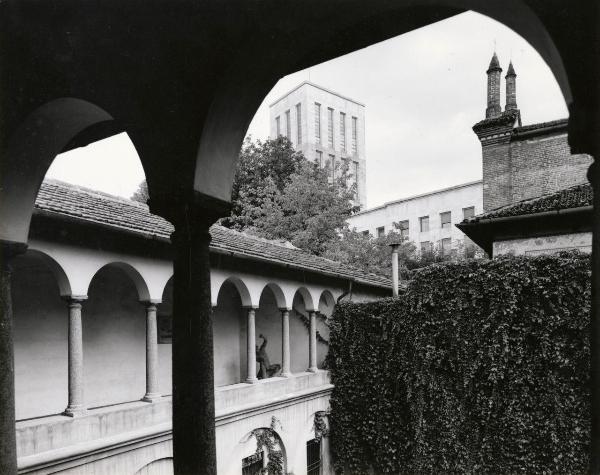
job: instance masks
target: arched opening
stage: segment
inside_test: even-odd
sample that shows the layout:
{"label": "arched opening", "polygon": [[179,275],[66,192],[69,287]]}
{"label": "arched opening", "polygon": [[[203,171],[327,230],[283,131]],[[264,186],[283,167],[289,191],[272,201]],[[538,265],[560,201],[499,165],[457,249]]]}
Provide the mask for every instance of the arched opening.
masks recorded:
{"label": "arched opening", "polygon": [[113,263],[104,266],[95,274],[89,286],[88,299],[83,305],[82,320],[83,335],[84,387],[85,400],[90,408],[138,400],[144,395],[145,386],[146,328],[144,307],[141,302],[148,292],[142,277],[135,269],[125,263]]}
{"label": "arched opening", "polygon": [[306,288],[302,287],[296,291],[293,298],[292,309],[290,313],[290,337],[291,369],[292,373],[305,372],[309,366],[309,340],[310,318],[310,312],[315,310],[312,297]]}
{"label": "arched opening", "polygon": [[257,475],[263,473],[287,473],[288,463],[287,451],[281,436],[273,427],[259,427],[246,434],[237,445],[232,448],[231,453],[231,457],[228,461],[227,466],[223,468],[225,473],[240,473],[251,475]]}
{"label": "arched opening", "polygon": [[19,420],[61,413],[67,405],[68,370],[67,351],[67,333],[68,329],[67,304],[60,296],[70,295],[70,287],[68,278],[58,263],[48,256],[38,251],[30,250],[14,260],[12,279],[13,316],[14,320],[15,382],[16,419]]}
{"label": "arched opening", "polygon": [[319,309],[317,315],[317,364],[318,368],[325,368],[325,361],[329,347],[329,330],[328,319],[332,316],[335,305],[335,301],[332,293],[328,290],[324,290],[321,294],[319,301]]}
{"label": "arched opening", "polygon": [[238,278],[229,278],[221,286],[218,293],[217,306],[213,308],[213,342],[214,352],[215,386],[224,386],[239,383],[245,380],[247,376],[247,353],[246,342],[247,322],[246,315],[248,310],[243,307],[244,300],[250,296],[245,284]]}
{"label": "arched opening", "polygon": [[281,375],[282,363],[282,320],[281,309],[285,307],[285,300],[281,288],[272,282],[264,288],[260,296],[259,302],[259,306],[256,312],[256,332],[257,338],[256,345],[259,349],[260,357],[257,357],[258,375],[259,380]]}

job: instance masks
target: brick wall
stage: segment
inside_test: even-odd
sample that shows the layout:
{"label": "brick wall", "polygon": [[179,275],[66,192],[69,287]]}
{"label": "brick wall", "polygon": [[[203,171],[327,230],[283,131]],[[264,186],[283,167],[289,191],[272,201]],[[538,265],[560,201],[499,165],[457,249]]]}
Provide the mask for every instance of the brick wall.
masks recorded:
{"label": "brick wall", "polygon": [[510,144],[507,142],[487,145],[483,147],[482,153],[483,163],[483,208],[485,212],[511,203],[511,169],[509,157]]}
{"label": "brick wall", "polygon": [[566,132],[549,135],[541,135],[536,137],[519,139],[512,139],[510,147],[510,154],[512,185],[512,202],[515,202],[554,192],[572,185],[585,182],[587,170],[593,159],[587,154],[571,155]]}
{"label": "brick wall", "polygon": [[573,185],[585,182],[587,170],[592,161],[591,157],[583,154],[571,156],[566,129],[566,121],[562,124],[557,122],[537,125],[513,128],[503,128],[499,124],[485,121],[473,127],[482,143],[483,185],[483,205],[485,212],[508,204],[554,192]]}

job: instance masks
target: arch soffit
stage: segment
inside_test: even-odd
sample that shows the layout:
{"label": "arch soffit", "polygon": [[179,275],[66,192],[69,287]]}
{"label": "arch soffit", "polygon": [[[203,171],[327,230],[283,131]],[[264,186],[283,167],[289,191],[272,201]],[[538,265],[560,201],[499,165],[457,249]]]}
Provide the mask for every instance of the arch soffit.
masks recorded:
{"label": "arch soffit", "polygon": [[139,300],[143,302],[160,302],[160,296],[157,300],[152,298],[146,280],[140,272],[131,264],[119,261],[113,261],[105,264],[98,268],[92,275],[88,284],[88,294],[89,292],[89,288],[94,277],[105,268],[112,267],[117,268],[124,272],[131,280],[136,288]]}
{"label": "arch soffit", "polygon": [[25,257],[30,256],[41,261],[44,265],[48,267],[56,280],[61,297],[70,297],[74,296],[71,286],[71,282],[67,273],[60,263],[50,255],[42,251],[30,248],[25,252]]}
{"label": "arch soffit", "polygon": [[285,288],[288,286],[281,286],[280,284],[273,282],[269,282],[264,286],[263,291],[267,288],[271,290],[275,298],[276,304],[279,309],[290,309],[293,296],[293,292],[290,299],[290,294],[289,289]]}
{"label": "arch soffit", "polygon": [[237,276],[219,276],[216,278],[211,278],[211,298],[213,306],[217,306],[219,294],[224,284],[228,282],[234,285],[240,297],[241,301],[243,307],[254,307],[258,306],[260,295],[256,285],[247,286],[247,281]]}
{"label": "arch soffit", "polygon": [[0,178],[0,239],[23,243],[27,242],[31,217],[36,197],[44,177],[53,160],[67,145],[75,137],[84,130],[99,123],[113,120],[113,117],[100,107],[81,99],[68,97],[55,99],[44,104],[29,114],[12,135],[2,153],[3,172]]}
{"label": "arch soffit", "polygon": [[322,300],[324,302],[326,306],[331,307],[335,305],[336,301],[333,294],[330,290],[326,289],[322,291],[319,300],[319,304]]}
{"label": "arch soffit", "polygon": [[[312,291],[308,288],[303,286],[297,289],[294,295],[298,294],[303,300],[305,307],[306,311],[318,311],[318,301],[319,294]],[[317,306],[315,306],[315,302],[317,302]]]}

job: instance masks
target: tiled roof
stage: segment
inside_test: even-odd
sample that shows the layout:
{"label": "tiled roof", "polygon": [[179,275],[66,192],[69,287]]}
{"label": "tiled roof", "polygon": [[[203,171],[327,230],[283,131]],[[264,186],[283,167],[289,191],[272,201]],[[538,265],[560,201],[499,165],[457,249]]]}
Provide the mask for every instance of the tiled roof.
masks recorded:
{"label": "tiled roof", "polygon": [[[150,213],[148,207],[144,204],[55,180],[46,180],[41,186],[35,205],[36,209],[45,212],[54,213],[127,231],[169,239],[174,227],[166,220]],[[255,237],[214,224],[210,231],[212,236],[211,250],[230,253],[259,260],[265,260],[278,264],[301,268],[313,272],[331,275],[370,285],[389,288],[391,283],[390,279],[374,274],[366,273],[353,267],[307,253],[295,248],[291,248],[275,242]]]}
{"label": "tiled roof", "polygon": [[503,217],[529,215],[545,212],[591,206],[593,203],[593,191],[590,183],[585,183],[566,188],[556,192],[531,199],[525,200],[499,208],[463,221],[463,223],[473,223],[481,221],[483,219],[490,219]]}

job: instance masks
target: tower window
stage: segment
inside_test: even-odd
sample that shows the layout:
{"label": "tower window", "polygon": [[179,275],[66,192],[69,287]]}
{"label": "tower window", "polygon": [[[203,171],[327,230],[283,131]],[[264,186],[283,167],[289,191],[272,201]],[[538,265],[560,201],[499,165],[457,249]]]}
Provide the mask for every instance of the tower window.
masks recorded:
{"label": "tower window", "polygon": [[425,253],[432,253],[433,251],[432,241],[422,241],[420,244],[420,249],[422,254]]}
{"label": "tower window", "polygon": [[322,460],[321,455],[321,441],[314,439],[307,442],[306,446],[307,456],[307,475],[320,475],[321,473]]}
{"label": "tower window", "polygon": [[315,137],[316,143],[320,144],[321,142],[321,106],[319,103],[315,103]]}
{"label": "tower window", "polygon": [[332,184],[335,180],[336,174],[336,164],[335,155],[331,154],[329,156],[329,163],[331,167],[331,180]]}
{"label": "tower window", "polygon": [[289,109],[285,112],[286,122],[286,136],[290,141],[291,139],[291,122],[290,111]]}
{"label": "tower window", "polygon": [[475,208],[474,206],[470,206],[472,207],[463,208],[463,219],[467,219],[475,216]]}
{"label": "tower window", "polygon": [[352,117],[352,151],[353,155],[358,153],[357,140],[357,133],[358,135],[357,126],[357,121],[358,121],[357,117]]}
{"label": "tower window", "polygon": [[451,226],[451,212],[449,211],[447,212],[440,213],[441,227],[443,229],[449,229]]}
{"label": "tower window", "polygon": [[450,254],[451,250],[451,238],[445,238],[441,239],[441,249],[442,255],[446,256]]}
{"label": "tower window", "polygon": [[281,135],[280,120],[280,116],[277,116],[275,120],[276,120],[276,137],[278,137]]}
{"label": "tower window", "polygon": [[340,147],[343,152],[346,152],[346,115],[344,112],[340,112]]}
{"label": "tower window", "polygon": [[323,168],[323,152],[321,151],[316,151],[316,162],[320,168]]}
{"label": "tower window", "polygon": [[378,227],[376,230],[376,233],[377,237],[384,237],[385,235],[385,228],[383,225],[382,227]]}
{"label": "tower window", "polygon": [[424,216],[419,218],[420,226],[420,232],[425,232],[429,231],[429,216]]}
{"label": "tower window", "polygon": [[302,142],[302,118],[301,103],[296,104],[297,127],[297,146],[301,146]]}
{"label": "tower window", "polygon": [[334,112],[332,108],[328,108],[328,144],[329,148],[334,148],[334,144],[333,129],[334,131],[333,122],[333,114]]}

